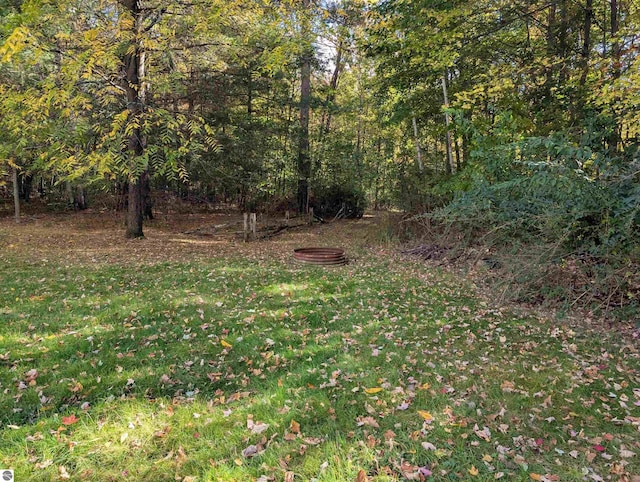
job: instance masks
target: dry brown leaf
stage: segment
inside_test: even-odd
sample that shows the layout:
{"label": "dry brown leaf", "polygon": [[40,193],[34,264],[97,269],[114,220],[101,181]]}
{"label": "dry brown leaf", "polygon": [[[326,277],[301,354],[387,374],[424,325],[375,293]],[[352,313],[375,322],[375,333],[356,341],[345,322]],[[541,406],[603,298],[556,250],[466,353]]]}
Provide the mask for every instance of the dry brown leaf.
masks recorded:
{"label": "dry brown leaf", "polygon": [[358,417],[357,420],[357,425],[360,426],[367,425],[375,428],[379,428],[379,424],[377,422],[373,417],[369,416],[365,417]]}
{"label": "dry brown leaf", "polygon": [[356,482],[369,482],[369,479],[365,471],[361,469],[358,473],[356,478],[355,481]]}

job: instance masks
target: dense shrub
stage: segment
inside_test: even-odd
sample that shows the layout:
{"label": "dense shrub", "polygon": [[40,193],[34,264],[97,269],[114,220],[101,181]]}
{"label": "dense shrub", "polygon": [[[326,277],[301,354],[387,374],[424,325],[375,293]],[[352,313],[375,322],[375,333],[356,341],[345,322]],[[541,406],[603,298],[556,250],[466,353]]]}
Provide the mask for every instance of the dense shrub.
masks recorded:
{"label": "dense shrub", "polygon": [[355,187],[349,186],[332,185],[321,189],[316,189],[310,203],[317,215],[324,218],[332,218],[337,216],[347,218],[362,218],[366,205],[366,199],[364,193]]}
{"label": "dense shrub", "polygon": [[497,229],[502,237],[549,242],[560,241],[568,247],[597,254],[626,251],[639,242],[638,238],[640,195],[640,186],[633,178],[633,173],[638,171],[637,163],[620,164],[587,147],[576,146],[559,134],[548,138],[526,138],[519,141],[488,148],[481,145],[473,152],[479,168],[474,169],[469,189],[456,194],[452,202],[427,216],[455,224],[460,228],[468,230]]}

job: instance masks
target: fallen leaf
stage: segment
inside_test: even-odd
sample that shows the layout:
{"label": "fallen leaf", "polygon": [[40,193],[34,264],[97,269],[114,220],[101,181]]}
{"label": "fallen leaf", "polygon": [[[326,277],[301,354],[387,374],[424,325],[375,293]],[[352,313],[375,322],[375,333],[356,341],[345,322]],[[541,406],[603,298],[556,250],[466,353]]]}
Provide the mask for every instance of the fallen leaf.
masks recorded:
{"label": "fallen leaf", "polygon": [[168,434],[171,429],[168,425],[161,430],[155,431],[153,435],[154,437],[159,438],[163,438]]}
{"label": "fallen leaf", "polygon": [[433,417],[430,412],[423,410],[418,410],[417,413],[426,421],[431,422],[433,419]]}
{"label": "fallen leaf", "polygon": [[515,384],[513,382],[505,380],[501,385],[501,388],[503,392],[508,392],[506,393],[513,392],[515,388]]}
{"label": "fallen leaf", "polygon": [[421,468],[413,465],[406,461],[403,461],[400,467],[400,471],[405,479],[410,480],[421,480],[420,472]]}
{"label": "fallen leaf", "polygon": [[357,425],[360,426],[367,425],[375,428],[379,428],[379,424],[377,422],[373,417],[369,416],[365,417],[358,417],[357,420]]}
{"label": "fallen leaf", "polygon": [[364,391],[368,394],[375,394],[380,392],[383,391],[383,388],[379,387],[374,387],[372,388],[365,388]]}
{"label": "fallen leaf", "polygon": [[259,447],[255,445],[251,445],[242,450],[242,454],[244,457],[249,458],[254,456],[258,454],[259,452]]}
{"label": "fallen leaf", "polygon": [[229,343],[223,339],[220,343],[225,348],[232,348],[232,344]]}
{"label": "fallen leaf", "polygon": [[53,465],[53,461],[48,459],[40,463],[36,463],[35,466],[35,468],[41,470]]}
{"label": "fallen leaf", "polygon": [[479,473],[478,469],[474,466],[472,466],[468,471],[470,475],[475,476],[477,476]]}
{"label": "fallen leaf", "polygon": [[67,471],[67,469],[63,466],[59,466],[58,469],[59,477],[62,479],[70,479],[70,475]]}
{"label": "fallen leaf", "polygon": [[361,469],[359,471],[355,480],[355,482],[369,482],[369,479],[365,471]]}
{"label": "fallen leaf", "polygon": [[300,432],[300,424],[294,420],[292,419],[290,423],[289,429],[292,433],[297,434],[301,433]]}
{"label": "fallen leaf", "polygon": [[62,421],[63,425],[71,425],[76,423],[80,420],[74,415],[76,414],[72,414],[72,415],[64,417],[62,417]]}
{"label": "fallen leaf", "polygon": [[269,428],[269,424],[264,423],[259,421],[260,422],[254,422],[253,419],[249,418],[247,420],[247,427],[251,432],[253,434],[259,434],[265,431]]}
{"label": "fallen leaf", "polygon": [[473,430],[475,434],[480,438],[488,442],[491,441],[491,433],[488,427],[485,426],[481,431],[476,423]]}

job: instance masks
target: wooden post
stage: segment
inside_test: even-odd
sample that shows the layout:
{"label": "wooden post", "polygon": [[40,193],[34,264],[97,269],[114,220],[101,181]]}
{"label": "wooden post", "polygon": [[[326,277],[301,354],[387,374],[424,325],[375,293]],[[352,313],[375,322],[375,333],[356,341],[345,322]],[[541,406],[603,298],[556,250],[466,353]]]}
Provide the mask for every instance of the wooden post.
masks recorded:
{"label": "wooden post", "polygon": [[290,213],[287,209],[287,211],[285,211],[285,225],[288,226],[289,226],[290,217]]}
{"label": "wooden post", "polygon": [[248,242],[249,228],[249,217],[248,213],[244,213],[243,216],[243,228],[244,242]]}
{"label": "wooden post", "polygon": [[308,224],[311,225],[312,225],[314,216],[314,212],[313,207],[310,207],[308,211],[309,215]]}
{"label": "wooden post", "polygon": [[13,194],[14,198],[15,222],[19,224],[21,220],[20,207],[20,202],[18,180],[18,170],[15,166],[12,171]]}
{"label": "wooden post", "polygon": [[257,214],[255,213],[251,213],[250,215],[250,219],[249,223],[250,225],[250,229],[253,239],[257,238],[256,237],[257,225]]}

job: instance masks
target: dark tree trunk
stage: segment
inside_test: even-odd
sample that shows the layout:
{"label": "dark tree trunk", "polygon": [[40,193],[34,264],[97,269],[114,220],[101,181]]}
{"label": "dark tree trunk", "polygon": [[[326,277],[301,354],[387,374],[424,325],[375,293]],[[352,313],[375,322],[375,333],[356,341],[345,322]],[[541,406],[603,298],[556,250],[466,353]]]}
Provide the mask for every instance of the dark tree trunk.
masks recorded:
{"label": "dark tree trunk", "polygon": [[619,30],[619,9],[618,0],[611,0],[611,34],[613,42],[612,48],[613,64],[613,72],[614,78],[619,78],[620,74],[621,66],[620,62],[621,58],[621,49],[619,40],[616,38]]}
{"label": "dark tree trunk", "polygon": [[247,87],[247,114],[250,121],[253,113],[253,74],[251,66],[248,68]]}
{"label": "dark tree trunk", "polygon": [[[134,21],[133,32],[135,40],[128,53],[124,55],[122,66],[126,81],[123,85],[126,91],[129,112],[132,119],[139,120],[144,112],[146,99],[145,72],[146,65],[145,60],[145,52],[141,44],[140,34],[142,30],[143,14],[139,0],[121,0],[120,3],[128,10]],[[130,153],[128,199],[126,237],[131,238],[143,237],[144,200],[144,191],[143,187],[145,174],[148,175],[147,166],[141,169],[138,164],[140,156],[144,153],[144,142],[140,128],[133,128],[128,141],[128,148]]]}
{"label": "dark tree trunk", "polygon": [[582,72],[580,80],[580,86],[584,86],[586,82],[589,69],[589,59],[591,47],[591,29],[593,17],[593,0],[586,0],[584,25],[583,44],[581,56],[582,66]]}
{"label": "dark tree trunk", "polygon": [[29,174],[18,174],[19,195],[21,200],[29,204],[33,183],[33,176]]}
{"label": "dark tree trunk", "polygon": [[[612,74],[614,79],[618,79],[621,74],[621,48],[619,40],[617,37],[619,30],[619,5],[618,0],[611,0],[610,9],[611,19],[612,55],[613,70]],[[608,141],[609,145],[609,151],[614,154],[618,152],[618,147],[621,142],[621,130],[614,108],[614,125]],[[614,99],[614,107],[619,99]]]}
{"label": "dark tree trunk", "polygon": [[554,58],[556,51],[556,4],[552,1],[549,6],[548,19],[546,52],[547,54],[549,64],[546,68],[546,79],[544,88],[545,92],[546,101],[550,102],[551,91],[554,81],[555,67],[555,62]]}
{"label": "dark tree trunk", "polygon": [[142,184],[141,179],[128,182],[128,204],[127,217],[126,238],[139,238],[144,236],[142,228],[143,227],[142,190]]}
{"label": "dark tree trunk", "polygon": [[15,166],[12,170],[13,195],[14,201],[14,206],[15,222],[19,224],[21,220],[20,205],[20,195],[18,181],[18,171]]}
{"label": "dark tree trunk", "polygon": [[147,170],[141,175],[142,203],[143,219],[152,220],[154,219],[153,212],[153,201],[151,195],[151,177],[148,170]]}
{"label": "dark tree trunk", "polygon": [[[307,212],[309,201],[309,180],[311,176],[310,146],[309,135],[310,106],[311,92],[311,63],[313,55],[311,44],[309,37],[311,33],[308,19],[303,19],[303,27],[304,41],[309,43],[302,55],[301,62],[301,86],[300,109],[299,144],[298,161],[297,165],[298,175],[298,187],[297,194],[298,212],[303,213]],[[310,4],[310,0],[303,0],[304,9],[308,11]],[[305,11],[305,15],[309,12]]]}

